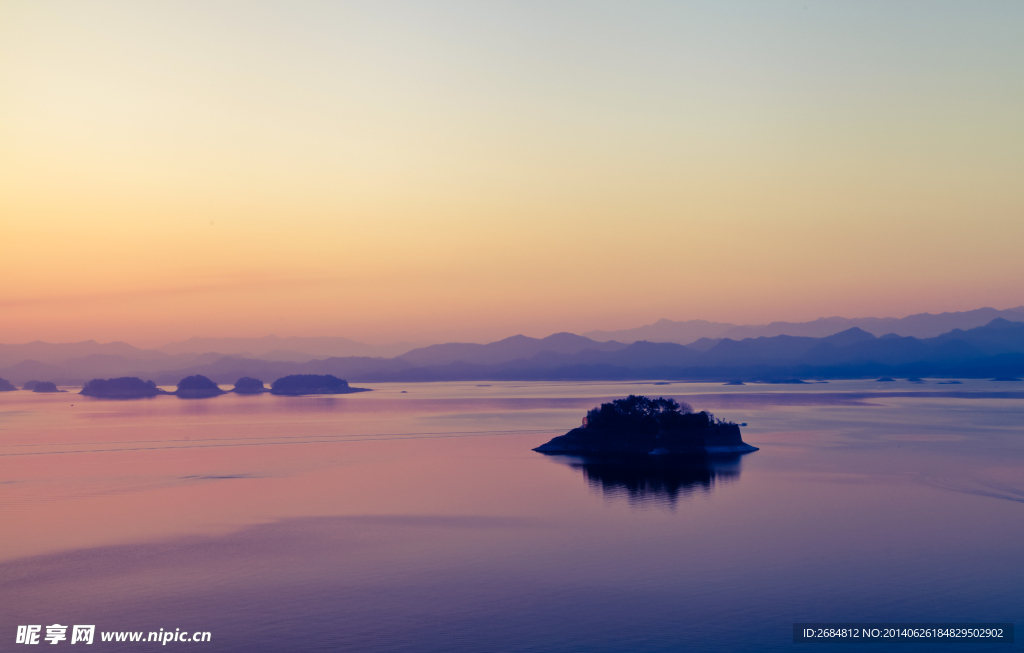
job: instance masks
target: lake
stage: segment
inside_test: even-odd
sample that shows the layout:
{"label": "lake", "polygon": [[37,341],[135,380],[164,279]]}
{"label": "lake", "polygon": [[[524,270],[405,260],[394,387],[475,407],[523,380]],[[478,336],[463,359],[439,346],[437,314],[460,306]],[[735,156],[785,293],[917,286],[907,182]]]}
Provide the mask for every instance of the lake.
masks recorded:
{"label": "lake", "polygon": [[[169,642],[168,647],[210,651],[698,651],[849,650],[846,644],[793,644],[793,622],[1024,622],[1024,384],[967,380],[958,385],[850,381],[802,385],[475,383],[371,384],[373,393],[313,397],[235,396],[190,401],[167,396],[131,401],[97,400],[73,394],[0,393],[0,650],[10,650],[20,624],[95,624],[98,650],[152,650],[155,643],[100,642],[100,631],[210,631],[210,643]],[[629,466],[538,454],[530,450],[578,425],[587,408],[627,394],[674,397],[738,423],[757,452],[704,464]],[[869,644],[869,650],[1020,650],[1021,644]]]}

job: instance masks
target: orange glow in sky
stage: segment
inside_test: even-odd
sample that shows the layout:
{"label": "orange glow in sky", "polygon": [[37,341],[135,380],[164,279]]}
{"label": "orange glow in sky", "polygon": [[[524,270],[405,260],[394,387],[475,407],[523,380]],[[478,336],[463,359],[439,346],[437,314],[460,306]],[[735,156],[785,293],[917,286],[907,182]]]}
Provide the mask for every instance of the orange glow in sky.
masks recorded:
{"label": "orange glow in sky", "polygon": [[827,316],[885,316],[1024,305],[1024,47],[1021,3],[473,3],[62,2],[9,0],[0,14],[0,342],[96,340],[156,344],[194,336],[339,335],[369,342],[467,340],[631,327],[665,318],[753,323]]}

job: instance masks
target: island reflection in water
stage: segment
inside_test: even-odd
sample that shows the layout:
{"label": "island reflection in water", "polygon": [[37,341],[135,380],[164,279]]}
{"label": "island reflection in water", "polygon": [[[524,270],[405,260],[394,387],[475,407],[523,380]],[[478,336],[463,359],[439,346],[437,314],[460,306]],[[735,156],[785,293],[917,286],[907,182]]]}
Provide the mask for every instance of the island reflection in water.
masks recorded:
{"label": "island reflection in water", "polygon": [[674,508],[681,495],[683,498],[699,493],[708,495],[718,484],[737,482],[741,469],[741,459],[744,453],[712,456],[640,456],[625,458],[618,457],[574,456],[551,456],[556,460],[582,472],[585,479],[592,488],[601,490],[607,499],[625,498],[632,504],[659,504]]}

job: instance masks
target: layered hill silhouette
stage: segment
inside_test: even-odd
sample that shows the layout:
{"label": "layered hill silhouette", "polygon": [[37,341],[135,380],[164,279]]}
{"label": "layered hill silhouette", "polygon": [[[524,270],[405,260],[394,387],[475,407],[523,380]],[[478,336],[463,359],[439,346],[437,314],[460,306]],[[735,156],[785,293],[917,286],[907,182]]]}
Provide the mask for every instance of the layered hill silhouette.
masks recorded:
{"label": "layered hill silhouette", "polygon": [[987,324],[998,317],[1012,321],[1024,321],[1024,306],[1002,310],[987,307],[969,311],[934,314],[923,313],[901,318],[856,318],[828,317],[806,322],[777,322],[761,325],[740,325],[700,320],[676,321],[663,319],[649,325],[616,331],[593,331],[582,334],[596,340],[614,340],[627,343],[642,340],[691,344],[703,339],[715,341],[724,338],[736,340],[784,335],[811,337],[825,337],[855,327],[877,336],[893,333],[898,335],[925,338],[934,337],[956,329],[966,330]]}
{"label": "layered hill silhouette", "polygon": [[[187,376],[201,375],[223,385],[241,378],[274,379],[297,374],[332,375],[357,382],[491,380],[604,380],[653,379],[724,381],[778,381],[798,378],[815,379],[900,377],[1020,378],[1024,373],[1024,322],[997,318],[982,326],[969,329],[954,329],[929,339],[885,333],[880,337],[856,326],[824,337],[780,335],[770,337],[703,339],[688,345],[641,340],[630,344],[614,341],[601,342],[566,332],[542,338],[516,336],[488,344],[450,343],[414,349],[394,358],[356,356],[317,358],[302,361],[274,360],[209,352],[177,355],[136,349],[122,343],[110,343],[127,354],[96,353],[64,359],[24,360],[0,369],[0,377],[19,385],[34,379],[49,379],[60,385],[79,385],[93,378],[138,377],[153,379],[160,385],[172,385]],[[50,345],[51,351],[81,353],[86,342],[68,346]],[[31,351],[46,353],[45,343],[31,343]]]}
{"label": "layered hill silhouette", "polygon": [[454,362],[486,365],[502,363],[536,356],[543,353],[574,354],[587,350],[610,352],[624,349],[627,345],[617,342],[598,342],[592,339],[570,333],[562,332],[540,339],[518,335],[487,344],[461,343],[439,344],[412,350],[398,357],[402,361],[418,366],[442,365]]}

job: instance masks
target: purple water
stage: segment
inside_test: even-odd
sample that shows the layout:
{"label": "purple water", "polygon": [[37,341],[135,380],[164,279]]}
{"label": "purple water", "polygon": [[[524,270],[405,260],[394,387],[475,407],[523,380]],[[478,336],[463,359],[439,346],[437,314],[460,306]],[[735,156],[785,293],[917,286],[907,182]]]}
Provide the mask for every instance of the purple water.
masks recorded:
{"label": "purple water", "polygon": [[[103,631],[210,631],[210,643],[169,642],[167,647],[214,651],[789,651],[794,621],[1023,622],[1024,609],[1024,393],[1006,384],[970,380],[959,386],[834,382],[828,385],[727,387],[704,384],[380,384],[370,393],[333,397],[225,396],[206,400],[101,401],[74,395],[0,394],[0,650],[12,649],[19,624],[96,624],[98,650],[152,650],[156,643],[99,642]],[[626,467],[534,453],[530,449],[577,425],[585,411],[599,402],[632,393],[673,396],[747,426],[743,438],[761,451],[707,465]],[[871,650],[1018,650],[1021,644],[870,645]],[[849,648],[817,643],[815,651]]]}

